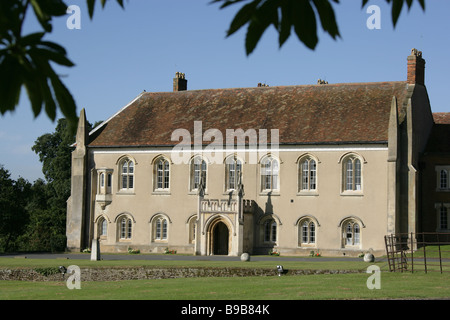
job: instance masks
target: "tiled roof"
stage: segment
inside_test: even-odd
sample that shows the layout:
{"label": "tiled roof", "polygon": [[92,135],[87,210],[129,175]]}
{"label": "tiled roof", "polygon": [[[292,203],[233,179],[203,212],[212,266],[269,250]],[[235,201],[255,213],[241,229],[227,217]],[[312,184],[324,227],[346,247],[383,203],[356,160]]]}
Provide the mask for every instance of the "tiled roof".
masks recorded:
{"label": "tiled roof", "polygon": [[450,113],[433,113],[434,122],[437,124],[450,124]]}
{"label": "tiled roof", "polygon": [[280,144],[374,143],[387,141],[390,110],[392,98],[396,96],[400,107],[406,95],[407,87],[406,82],[381,82],[375,83],[338,84],[224,89],[197,90],[173,92],[144,93],[106,122],[91,135],[89,146],[94,147],[127,146],[172,146],[179,143],[171,140],[172,132],[177,129],[188,129],[193,138],[194,121],[202,121],[203,133],[208,129],[220,129],[225,142],[226,129],[256,129],[267,129],[270,141],[270,129],[279,129]]}
{"label": "tiled roof", "polygon": [[430,135],[425,152],[428,153],[450,153],[450,113],[433,113],[434,123],[433,128]]}

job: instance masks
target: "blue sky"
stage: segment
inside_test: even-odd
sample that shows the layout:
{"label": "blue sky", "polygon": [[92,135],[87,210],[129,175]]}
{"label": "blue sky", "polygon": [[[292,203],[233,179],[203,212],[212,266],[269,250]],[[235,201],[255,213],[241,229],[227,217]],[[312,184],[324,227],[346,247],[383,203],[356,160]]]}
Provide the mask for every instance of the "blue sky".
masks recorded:
{"label": "blue sky", "polygon": [[[219,10],[219,4],[210,4],[210,0],[128,0],[123,10],[113,0],[102,10],[98,4],[93,20],[89,19],[85,0],[66,0],[67,5],[78,5],[81,9],[81,30],[69,30],[65,24],[70,15],[54,20],[54,31],[46,38],[62,45],[67,49],[69,57],[77,66],[70,68],[57,68],[64,82],[74,96],[79,111],[84,108],[91,123],[108,118],[144,91],[172,91],[172,79],[177,71],[185,73],[188,80],[188,89],[254,87],[261,82],[271,86],[315,84],[319,78],[332,83],[356,82],[401,81],[406,80],[406,59],[413,47],[421,50],[426,61],[426,83],[433,112],[450,112],[450,104],[445,96],[449,85],[450,64],[449,60],[450,44],[450,1],[427,0],[425,13],[416,2],[408,13],[406,6],[395,29],[392,25],[390,9],[383,0],[373,0],[363,9],[359,0],[341,0],[340,4],[334,6],[342,38],[335,40],[319,30],[319,44],[314,51],[309,50],[292,35],[282,48],[278,48],[277,33],[271,28],[266,31],[256,49],[250,56],[245,55],[244,43],[246,28],[226,39],[225,34],[239,6]],[[43,177],[38,157],[31,149],[38,136],[54,131],[56,125],[43,113],[34,119],[27,97],[24,92],[15,112],[0,116],[0,161],[16,180],[20,175],[31,182]],[[381,10],[381,30],[369,30],[365,24],[370,15],[365,11],[368,5],[378,5]],[[31,18],[27,23],[25,32],[36,32],[40,28]]]}

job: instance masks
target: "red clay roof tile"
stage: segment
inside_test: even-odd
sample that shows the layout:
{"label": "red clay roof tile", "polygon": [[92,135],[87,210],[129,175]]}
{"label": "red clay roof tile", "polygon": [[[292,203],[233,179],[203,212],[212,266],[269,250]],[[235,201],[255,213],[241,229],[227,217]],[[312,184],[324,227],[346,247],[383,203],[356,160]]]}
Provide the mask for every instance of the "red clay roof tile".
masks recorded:
{"label": "red clay roof tile", "polygon": [[209,129],[220,129],[225,142],[226,129],[256,129],[267,129],[270,141],[270,129],[279,129],[279,144],[369,143],[384,142],[388,141],[388,128],[392,97],[396,96],[400,106],[406,95],[407,83],[403,82],[391,82],[269,87],[199,90],[175,92],[144,93],[132,103],[102,125],[91,137],[90,147],[137,146],[172,146],[179,143],[171,140],[172,132],[177,129],[188,129],[193,138],[194,121],[202,121],[203,132]]}

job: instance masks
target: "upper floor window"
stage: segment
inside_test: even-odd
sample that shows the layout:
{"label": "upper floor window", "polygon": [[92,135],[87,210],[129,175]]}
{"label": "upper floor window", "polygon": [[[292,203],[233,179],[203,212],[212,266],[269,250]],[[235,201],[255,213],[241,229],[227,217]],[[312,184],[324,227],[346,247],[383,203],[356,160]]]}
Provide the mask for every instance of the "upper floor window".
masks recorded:
{"label": "upper floor window", "polygon": [[107,180],[106,178],[107,182],[106,186],[107,188],[107,193],[111,193],[112,181],[112,173],[107,173]]}
{"label": "upper floor window", "polygon": [[169,162],[168,160],[164,158],[160,158],[155,162],[156,182],[155,189],[158,190],[168,190],[170,185],[170,178],[170,167]]}
{"label": "upper floor window", "polygon": [[342,165],[342,170],[343,176],[342,174],[343,190],[345,192],[362,191],[363,187],[362,186],[362,162],[359,156],[352,154],[343,158]]}
{"label": "upper floor window", "polygon": [[108,169],[102,168],[98,170],[98,177],[99,181],[98,188],[98,194],[111,194],[112,184],[112,169]]}
{"label": "upper floor window", "polygon": [[122,160],[120,164],[120,189],[125,190],[130,190],[134,188],[134,163],[131,159],[125,158],[127,159]]}
{"label": "upper floor window", "polygon": [[310,156],[306,156],[299,161],[298,165],[299,165],[298,169],[299,177],[298,182],[300,192],[305,191],[317,191],[317,161]]}
{"label": "upper floor window", "polygon": [[435,167],[436,177],[436,191],[443,191],[447,192],[450,191],[450,165],[440,165]]}
{"label": "upper floor window", "polygon": [[190,187],[191,191],[193,191],[198,190],[198,189],[200,185],[201,179],[203,179],[203,184],[204,188],[206,188],[206,184],[207,166],[206,161],[199,156],[195,156],[191,161],[190,170]]}
{"label": "upper floor window", "polygon": [[261,185],[262,191],[268,191],[279,190],[280,185],[279,184],[279,161],[275,158],[271,156],[266,156],[261,162]]}
{"label": "upper floor window", "polygon": [[236,190],[238,187],[239,181],[242,171],[242,162],[234,156],[230,156],[232,157],[227,158],[225,163],[226,167],[225,178],[225,188],[227,191],[230,190]]}

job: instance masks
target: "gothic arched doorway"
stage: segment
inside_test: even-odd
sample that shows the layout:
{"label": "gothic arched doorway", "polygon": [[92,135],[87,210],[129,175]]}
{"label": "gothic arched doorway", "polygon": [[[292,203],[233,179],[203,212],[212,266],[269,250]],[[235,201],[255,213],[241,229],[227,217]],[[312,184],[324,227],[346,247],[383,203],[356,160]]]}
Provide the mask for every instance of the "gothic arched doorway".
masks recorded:
{"label": "gothic arched doorway", "polygon": [[213,228],[213,238],[212,249],[214,255],[228,255],[229,251],[229,230],[226,224],[220,221],[221,222],[216,223]]}

